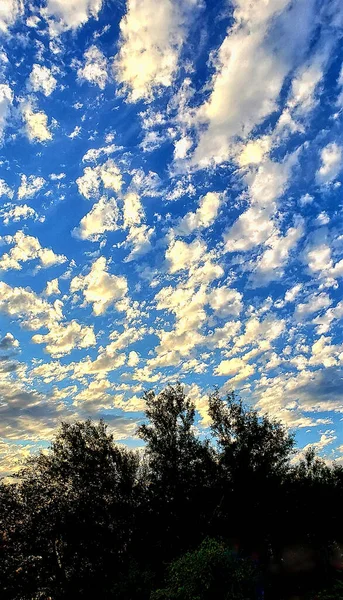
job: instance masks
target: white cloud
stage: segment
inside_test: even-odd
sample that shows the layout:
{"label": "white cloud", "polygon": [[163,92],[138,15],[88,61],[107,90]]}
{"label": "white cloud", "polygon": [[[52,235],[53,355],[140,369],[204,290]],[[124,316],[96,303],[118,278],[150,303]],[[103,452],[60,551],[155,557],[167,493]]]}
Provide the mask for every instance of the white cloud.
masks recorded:
{"label": "white cloud", "polygon": [[303,256],[304,262],[308,264],[308,268],[310,273],[318,277],[320,282],[321,282],[320,287],[337,287],[337,283],[336,279],[343,276],[343,259],[334,263],[332,252],[330,237],[326,228],[322,228],[315,231],[311,237],[304,251]]}
{"label": "white cloud", "polygon": [[67,259],[64,255],[57,255],[50,249],[42,247],[38,239],[32,236],[28,236],[21,231],[19,231],[13,236],[7,236],[6,242],[14,245],[8,253],[3,254],[0,260],[0,270],[9,270],[11,269],[20,270],[22,267],[20,263],[38,259],[41,267],[46,268],[55,265],[64,263]]}
{"label": "white cloud", "polygon": [[90,148],[82,158],[82,162],[96,162],[98,159],[102,154],[109,155],[123,148],[120,146],[116,146],[115,144],[112,144],[98,148]]}
{"label": "white cloud", "polygon": [[276,234],[272,235],[266,243],[269,247],[264,252],[257,262],[254,272],[251,278],[255,287],[266,285],[271,281],[280,278],[283,274],[283,268],[287,263],[291,250],[295,247],[298,242],[304,235],[304,222],[302,218],[297,218],[294,227],[290,227],[283,236]]}
{"label": "white cloud", "polygon": [[330,419],[314,418],[305,414],[315,412],[342,411],[342,374],[338,369],[332,368],[321,370],[302,370],[298,373],[284,373],[273,378],[262,376],[257,386],[256,393],[258,409],[285,422],[289,427],[311,427],[330,422]]}
{"label": "white cloud", "polygon": [[31,141],[35,141],[44,142],[52,139],[52,134],[48,126],[48,116],[42,111],[34,112],[31,106],[27,106],[24,110],[23,114],[26,124],[26,130],[28,137]]}
{"label": "white cloud", "polygon": [[119,209],[115,198],[107,198],[103,195],[98,202],[94,204],[91,210],[82,218],[78,228],[74,229],[73,233],[81,239],[95,241],[99,240],[102,234],[108,231],[115,231],[118,227]]}
{"label": "white cloud", "polygon": [[188,269],[202,258],[206,252],[206,244],[200,240],[195,240],[189,244],[180,240],[173,240],[166,251],[165,255],[168,265],[170,273],[174,273],[180,270]]}
{"label": "white cloud", "polygon": [[302,284],[296,284],[286,292],[283,300],[279,300],[275,303],[275,307],[278,308],[282,308],[288,303],[293,303],[298,295],[302,289]]}
{"label": "white cloud", "polygon": [[194,290],[193,287],[184,287],[180,285],[175,288],[170,286],[162,288],[155,297],[156,305],[157,310],[167,310],[174,313],[176,319],[175,328],[170,331],[158,331],[156,333],[160,339],[160,344],[156,349],[158,356],[149,364],[155,367],[178,363],[181,356],[189,355],[189,351],[201,342],[203,337],[198,331],[206,320],[206,313],[204,308],[208,301],[206,293],[206,286],[202,285],[198,290]]}
{"label": "white cloud", "polygon": [[0,282],[0,311],[11,317],[16,317],[24,324],[25,328],[32,330],[36,330],[42,327],[48,327],[51,322],[60,321],[63,317],[61,309],[62,303],[58,301],[52,305],[27,288],[17,287],[12,287],[3,282]]}
{"label": "white cloud", "polygon": [[299,202],[300,206],[305,206],[309,204],[312,204],[314,197],[307,193],[300,197]]}
{"label": "white cloud", "polygon": [[324,314],[316,317],[313,321],[316,327],[317,334],[323,334],[328,332],[330,328],[332,322],[337,319],[341,319],[343,316],[343,300],[338,302],[336,306],[328,309]]}
{"label": "white cloud", "polygon": [[247,350],[251,346],[251,350],[245,353],[241,358],[246,362],[258,355],[270,350],[272,346],[272,342],[280,337],[286,329],[286,323],[284,319],[278,319],[270,314],[262,320],[255,316],[250,317],[244,324],[244,332],[240,335],[234,338],[235,343],[231,349],[225,352],[226,357],[231,358],[237,354],[241,354],[243,350]]}
{"label": "white cloud", "polygon": [[74,139],[80,136],[81,130],[82,132],[82,127],[80,126],[75,126],[74,130],[67,136],[71,139]]}
{"label": "white cloud", "polygon": [[322,165],[319,169],[316,174],[316,179],[318,183],[323,185],[328,184],[335,180],[338,176],[341,170],[342,166],[342,147],[335,143],[330,143],[322,149],[321,154],[321,159]]}
{"label": "white cloud", "polygon": [[343,65],[342,65],[339,76],[337,82],[338,87],[340,88],[340,92],[337,98],[336,104],[340,109],[343,108]]}
{"label": "white cloud", "polygon": [[294,302],[295,299],[298,294],[301,290],[302,288],[302,284],[297,284],[294,286],[286,292],[285,297],[285,302]]}
{"label": "white cloud", "polygon": [[252,365],[248,364],[241,358],[231,358],[233,359],[221,361],[214,371],[214,374],[219,376],[228,375],[233,377],[229,380],[231,385],[234,381],[240,381],[245,379],[254,373],[254,368]]}
{"label": "white cloud", "polygon": [[131,351],[129,354],[129,355],[127,363],[129,367],[136,367],[140,360],[140,358],[137,352],[135,351]]}
{"label": "white cloud", "polygon": [[311,449],[315,449],[316,453],[320,452],[329,445],[333,443],[338,437],[332,434],[334,433],[330,430],[320,435],[320,439],[316,442],[312,442],[301,448],[296,454],[292,460],[293,464],[300,460],[305,458],[307,451]]}
{"label": "white cloud", "polygon": [[128,234],[125,241],[125,246],[131,248],[129,255],[125,258],[125,262],[130,262],[148,253],[151,249],[151,244],[150,240],[154,232],[154,228],[149,228],[146,224],[142,224],[138,226],[131,226]]}
{"label": "white cloud", "polygon": [[216,315],[220,317],[225,317],[229,315],[234,315],[238,316],[242,310],[243,306],[242,299],[242,294],[236,290],[224,286],[213,289],[209,294],[208,300],[211,307]]}
{"label": "white cloud", "polygon": [[26,25],[31,28],[36,29],[38,26],[41,20],[37,15],[32,15],[26,19]]}
{"label": "white cloud", "polygon": [[236,336],[239,331],[241,327],[241,323],[238,321],[227,321],[223,327],[219,327],[210,332],[204,339],[203,343],[210,348],[219,349],[225,348],[228,344],[231,339]]}
{"label": "white cloud", "polygon": [[3,179],[0,179],[0,197],[7,195],[10,199],[11,198],[13,197],[14,193],[8,185]]}
{"label": "white cloud", "polygon": [[246,251],[264,242],[277,232],[276,228],[272,219],[277,207],[277,201],[286,190],[292,169],[297,159],[297,153],[289,156],[281,163],[276,163],[268,159],[256,169],[251,168],[245,176],[245,180],[248,185],[248,189],[251,205],[246,211],[242,213],[229,230],[224,234],[225,248],[226,252],[242,251]]}
{"label": "white cloud", "polygon": [[294,313],[297,320],[300,321],[310,315],[323,309],[328,307],[332,302],[330,298],[327,293],[324,292],[320,293],[313,293],[308,299],[306,303],[300,303],[296,306],[295,313]]}
{"label": "white cloud", "polygon": [[343,359],[343,345],[331,345],[331,336],[322,336],[312,344],[312,354],[309,363],[311,365],[322,365],[325,367],[331,367],[339,364],[339,354]]}
{"label": "white cloud", "polygon": [[147,327],[143,326],[139,328],[135,327],[125,327],[124,332],[113,331],[109,337],[112,341],[110,345],[113,350],[119,350],[127,348],[130,345],[143,338],[146,333],[146,328]]}
{"label": "white cloud", "polygon": [[158,88],[171,86],[177,69],[179,56],[182,46],[187,34],[187,22],[190,16],[197,8],[197,0],[186,0],[182,2],[175,0],[159,0],[158,5],[152,0],[127,0],[127,12],[120,22],[121,38],[121,44],[119,52],[115,60],[114,67],[117,80],[123,84],[124,89],[128,96],[129,101],[134,102],[141,99],[151,100]]}
{"label": "white cloud", "polygon": [[125,277],[113,275],[107,272],[106,260],[105,257],[101,257],[94,262],[88,275],[81,275],[73,278],[70,285],[71,292],[82,291],[86,304],[93,303],[93,313],[98,316],[106,312],[108,308],[126,295],[128,287]]}
{"label": "white cloud", "polygon": [[[296,59],[302,56],[309,42],[314,20],[313,14],[315,4],[312,0],[291,4],[289,0],[279,0],[267,3],[261,0],[252,3],[245,0],[237,0],[235,4],[234,23],[229,29],[227,35],[213,59],[215,72],[210,83],[211,91],[209,98],[197,111],[196,120],[200,129],[200,137],[192,159],[193,164],[206,165],[213,161],[219,163],[229,158],[235,151],[234,143],[237,137],[246,139],[255,126],[277,109],[277,102],[284,80]],[[295,29],[294,22],[301,22],[301,27]]]}
{"label": "white cloud", "polygon": [[55,174],[57,173],[51,173],[50,176],[49,176],[52,181],[59,181],[65,178],[66,176],[66,174],[65,173],[61,173]]}
{"label": "white cloud", "polygon": [[102,0],[74,0],[71,2],[66,2],[66,0],[47,0],[46,5],[46,9],[42,10],[42,13],[60,20],[60,28],[75,29],[87,22],[90,17],[97,18],[98,15],[102,7]]}
{"label": "white cloud", "polygon": [[0,341],[0,350],[6,350],[4,351],[12,350],[19,347],[19,342],[14,337],[11,333],[6,333],[2,339]]}
{"label": "white cloud", "polygon": [[255,164],[257,165],[261,163],[263,159],[270,150],[272,141],[270,136],[266,135],[254,140],[249,140],[243,147],[241,152],[238,157],[238,163],[240,167],[244,167]]}
{"label": "white cloud", "polygon": [[[39,216],[36,211],[32,208],[25,204],[21,205],[5,204],[3,208],[4,209],[0,209],[0,215],[3,220],[4,225],[8,225],[10,222],[18,222],[21,220],[25,220],[29,219],[38,220]],[[39,220],[43,221],[44,217]]]}
{"label": "white cloud", "polygon": [[21,176],[21,183],[18,189],[18,198],[20,199],[33,197],[45,184],[46,182],[43,177],[35,176],[31,175],[27,177],[24,173]]}
{"label": "white cloud", "polygon": [[46,351],[55,358],[57,358],[69,353],[76,348],[87,348],[95,345],[96,340],[93,327],[80,325],[77,321],[73,320],[68,323],[49,323],[49,332],[46,334],[37,334],[32,337],[33,343],[40,344],[46,344]]}
{"label": "white cloud", "polygon": [[323,61],[322,57],[315,57],[312,63],[302,66],[292,81],[291,92],[287,103],[288,107],[295,111],[302,116],[304,115],[314,108],[316,102],[315,95],[315,91],[323,76],[323,65],[321,64]]}
{"label": "white cloud", "polygon": [[124,220],[124,227],[128,227],[140,224],[141,221],[144,215],[143,210],[139,196],[135,193],[128,193],[124,198],[123,212]]}
{"label": "white cloud", "polygon": [[184,177],[173,183],[171,188],[166,197],[167,201],[173,201],[177,200],[183,196],[187,196],[192,197],[196,194],[196,189],[194,185],[190,181],[188,177]]}
{"label": "white cloud", "polygon": [[78,68],[78,77],[81,81],[85,80],[100,87],[100,89],[104,89],[108,80],[108,70],[107,61],[103,53],[94,45],[88,48],[84,55],[85,62],[83,67]]}
{"label": "white cloud", "polygon": [[131,192],[124,197],[123,210],[123,227],[129,229],[128,234],[125,240],[125,247],[131,248],[129,255],[125,258],[125,262],[130,262],[146,254],[150,251],[151,247],[150,239],[154,232],[154,227],[150,228],[141,221],[144,219],[144,210],[139,197],[137,193]]}
{"label": "white cloud", "polygon": [[272,234],[275,230],[274,224],[270,217],[270,211],[265,208],[261,209],[257,207],[250,207],[243,213],[239,217],[228,232],[224,235],[225,249],[228,252],[245,251],[249,250],[255,246],[264,243]]}
{"label": "white cloud", "polygon": [[105,348],[101,348],[97,357],[94,361],[90,360],[87,356],[87,359],[75,365],[74,374],[76,378],[89,374],[96,375],[100,377],[105,377],[107,373],[116,369],[124,365],[126,361],[126,356],[124,353],[118,354],[112,344],[108,344]]}
{"label": "white cloud", "polygon": [[187,213],[179,222],[175,228],[175,233],[178,235],[188,235],[194,231],[208,227],[213,224],[217,216],[222,198],[222,194],[214,192],[207,192],[200,200],[198,209],[194,212]]}
{"label": "white cloud", "polygon": [[55,279],[48,281],[47,282],[46,287],[44,293],[44,295],[48,296],[48,297],[52,295],[58,295],[61,293],[59,289],[58,280],[56,277]]}
{"label": "white cloud", "polygon": [[3,33],[7,32],[9,27],[13,25],[18,17],[23,14],[24,7],[23,0],[1,0],[0,7],[0,29]]}
{"label": "white cloud", "polygon": [[174,147],[174,159],[176,160],[185,158],[192,145],[193,144],[191,139],[187,137],[183,137],[181,138],[175,142]]}
{"label": "white cloud", "polygon": [[101,184],[107,189],[111,189],[116,192],[120,191],[122,184],[122,178],[119,169],[112,159],[108,159],[103,165],[94,167],[86,167],[83,172],[83,175],[76,180],[80,194],[82,194],[85,198],[89,199],[99,196]]}
{"label": "white cloud", "polygon": [[0,311],[11,317],[19,319],[21,325],[32,331],[41,329],[43,327],[48,329],[48,334],[37,334],[32,337],[32,342],[38,344],[43,343],[47,344],[46,351],[56,358],[69,353],[75,348],[85,348],[94,345],[96,341],[93,329],[93,327],[83,326],[78,323],[74,320],[68,323],[61,322],[63,318],[62,308],[63,304],[60,300],[55,300],[54,304],[49,303],[27,288],[16,287],[12,287],[0,281]]}
{"label": "white cloud", "polygon": [[38,64],[34,64],[30,76],[30,83],[32,90],[36,92],[40,91],[46,96],[50,96],[56,87],[57,83],[56,78],[52,74],[50,69],[44,66]]}
{"label": "white cloud", "polygon": [[[11,108],[13,101],[13,93],[10,87],[6,84],[0,84],[0,141],[2,141],[4,133],[5,128],[9,117]],[[0,30],[1,28],[1,11],[0,13]],[[1,4],[0,6],[0,12],[1,10]]]}

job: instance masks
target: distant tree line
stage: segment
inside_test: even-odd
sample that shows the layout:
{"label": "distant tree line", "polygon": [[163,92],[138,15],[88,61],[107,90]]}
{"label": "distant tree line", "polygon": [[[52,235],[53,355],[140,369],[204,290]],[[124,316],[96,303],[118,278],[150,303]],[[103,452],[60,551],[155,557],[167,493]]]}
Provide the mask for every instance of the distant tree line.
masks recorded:
{"label": "distant tree line", "polygon": [[158,396],[153,391],[145,392],[146,418],[137,433],[146,444],[142,453],[116,445],[104,422],[94,423],[90,420],[61,425],[49,450],[27,459],[15,483],[0,483],[0,596],[2,600],[114,599],[121,600],[284,600],[294,597],[312,600],[343,599],[343,468],[338,465],[327,466],[311,449],[300,462],[294,464],[295,440],[282,424],[247,407],[232,393],[222,399],[216,390],[209,398],[209,412],[212,422],[210,439],[203,439],[195,427],[195,407],[181,385],[169,386]]}

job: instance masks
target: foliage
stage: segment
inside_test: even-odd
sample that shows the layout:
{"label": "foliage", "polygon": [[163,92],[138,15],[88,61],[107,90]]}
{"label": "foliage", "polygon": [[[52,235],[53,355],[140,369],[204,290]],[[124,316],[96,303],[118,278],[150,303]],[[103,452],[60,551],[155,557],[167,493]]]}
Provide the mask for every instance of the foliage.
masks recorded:
{"label": "foliage", "polygon": [[[209,413],[212,420],[211,437],[208,441],[197,433],[194,405],[178,383],[157,395],[151,390],[145,394],[146,418],[137,431],[145,445],[144,452],[138,453],[117,445],[105,424],[88,421],[61,425],[49,450],[32,457],[24,464],[16,483],[0,483],[0,587],[2,600],[62,599],[100,597],[104,600],[146,600],[155,599],[202,600],[207,598],[253,600],[256,596],[257,562],[266,592],[265,600],[280,598],[287,587],[290,595],[305,594],[315,585],[316,589],[332,589],[321,599],[342,593],[330,585],[342,563],[340,550],[343,538],[342,508],[343,502],[343,468],[338,465],[327,466],[311,449],[298,463],[294,463],[294,439],[280,423],[246,406],[232,393],[223,399],[216,390],[209,398]],[[292,562],[287,563],[292,547],[309,548],[310,559],[292,573]]]}
{"label": "foliage", "polygon": [[217,540],[208,538],[200,546],[196,551],[189,552],[171,564],[168,570],[167,579],[167,587],[156,591],[151,595],[151,600],[213,600],[252,600],[257,597],[257,570],[251,560],[243,558],[227,548],[224,543]]}
{"label": "foliage", "polygon": [[[18,512],[21,516],[15,529],[14,538],[25,558],[15,578],[22,590],[30,592],[22,598],[30,597],[32,586],[37,585],[51,596],[58,587],[57,598],[76,591],[84,595],[97,586],[100,577],[106,589],[106,580],[113,569],[119,569],[122,565],[126,545],[129,538],[135,502],[136,475],[138,466],[138,459],[134,454],[114,445],[112,436],[108,434],[104,422],[95,425],[88,421],[73,424],[62,424],[49,453],[42,453],[30,459],[20,474],[20,484],[17,489]],[[8,598],[13,593],[10,586]],[[17,551],[14,545],[14,556]]]}

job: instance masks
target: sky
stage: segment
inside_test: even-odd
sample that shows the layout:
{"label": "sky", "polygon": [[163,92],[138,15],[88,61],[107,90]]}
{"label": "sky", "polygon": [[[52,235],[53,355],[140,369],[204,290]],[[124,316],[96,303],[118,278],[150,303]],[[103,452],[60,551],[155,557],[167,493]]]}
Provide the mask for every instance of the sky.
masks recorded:
{"label": "sky", "polygon": [[144,411],[143,390],[161,390],[169,383],[182,382],[196,404],[196,429],[205,436],[209,425],[207,397],[216,385],[224,395],[233,389],[260,412],[280,420],[295,433],[300,454],[311,444],[327,460],[343,461],[343,343],[342,334],[343,222],[342,218],[343,4],[340,0],[112,0],[0,0],[0,472],[7,475],[31,452],[47,447],[60,421],[105,417],[118,441],[134,448],[142,443],[134,435]]}

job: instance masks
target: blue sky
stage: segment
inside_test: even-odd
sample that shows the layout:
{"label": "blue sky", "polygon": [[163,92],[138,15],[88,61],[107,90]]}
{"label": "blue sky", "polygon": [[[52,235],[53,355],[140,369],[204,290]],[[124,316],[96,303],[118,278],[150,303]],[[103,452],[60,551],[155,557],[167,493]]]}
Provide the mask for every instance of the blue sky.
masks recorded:
{"label": "blue sky", "polygon": [[206,2],[199,0],[78,0],[2,1],[0,8],[0,195],[0,314],[1,342],[0,454],[3,474],[9,472],[20,458],[48,443],[60,420],[106,417],[118,441],[136,446],[135,430],[144,409],[142,394],[146,388],[162,389],[167,383],[182,380],[197,406],[197,428],[205,433],[208,426],[207,394],[216,384],[224,393],[234,388],[245,400],[282,421],[295,432],[300,450],[312,444],[325,459],[343,461],[342,323],[343,231],[342,219],[343,6],[340,0],[246,0]]}

